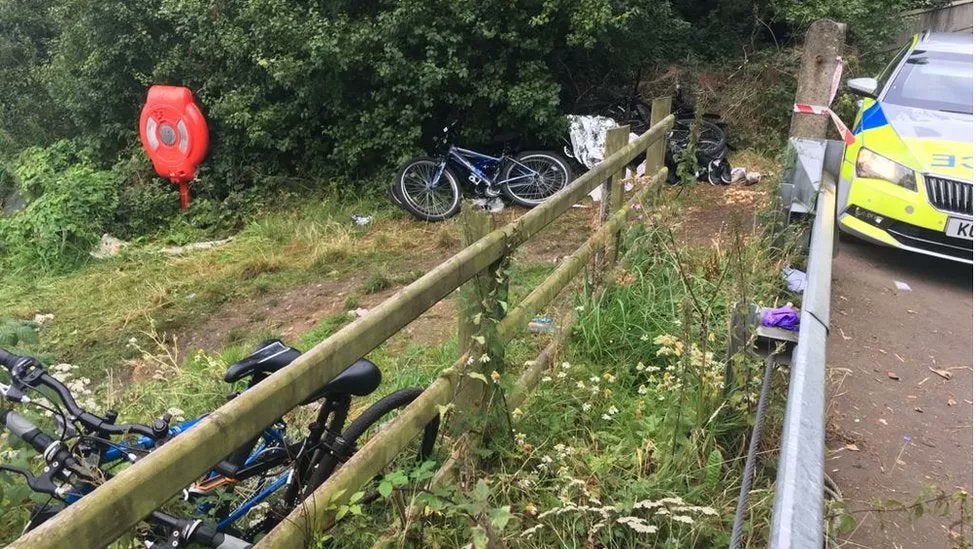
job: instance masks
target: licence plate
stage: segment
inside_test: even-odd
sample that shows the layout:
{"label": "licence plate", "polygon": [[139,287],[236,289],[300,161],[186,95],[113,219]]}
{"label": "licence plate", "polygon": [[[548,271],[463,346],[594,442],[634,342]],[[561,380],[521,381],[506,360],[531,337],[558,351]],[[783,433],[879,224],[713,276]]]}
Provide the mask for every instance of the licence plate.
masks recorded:
{"label": "licence plate", "polygon": [[973,233],[974,231],[973,222],[974,221],[949,217],[945,230],[945,234],[949,237],[962,239],[973,240]]}

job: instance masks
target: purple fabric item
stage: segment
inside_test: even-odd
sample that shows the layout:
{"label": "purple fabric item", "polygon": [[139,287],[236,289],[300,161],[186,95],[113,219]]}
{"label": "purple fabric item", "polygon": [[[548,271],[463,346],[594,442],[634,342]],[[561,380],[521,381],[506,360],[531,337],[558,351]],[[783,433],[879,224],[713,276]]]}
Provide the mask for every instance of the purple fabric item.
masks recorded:
{"label": "purple fabric item", "polygon": [[761,321],[764,326],[777,327],[793,331],[798,331],[800,321],[798,311],[790,305],[786,305],[781,307],[764,311],[762,316]]}

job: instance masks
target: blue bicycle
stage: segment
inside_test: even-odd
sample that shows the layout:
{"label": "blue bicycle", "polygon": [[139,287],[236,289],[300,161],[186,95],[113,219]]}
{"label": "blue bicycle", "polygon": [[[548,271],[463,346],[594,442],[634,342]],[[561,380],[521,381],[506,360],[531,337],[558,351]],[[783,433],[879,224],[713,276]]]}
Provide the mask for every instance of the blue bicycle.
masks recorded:
{"label": "blue bicycle", "polygon": [[462,190],[458,171],[463,170],[478,196],[492,198],[503,194],[511,201],[523,207],[534,207],[567,186],[572,178],[572,171],[568,163],[557,153],[545,151],[525,151],[513,156],[506,147],[501,156],[493,156],[455,146],[452,142],[453,123],[443,129],[443,135],[436,141],[435,156],[414,158],[400,167],[391,186],[391,193],[395,202],[417,218],[426,221],[441,221],[457,214],[461,206]]}
{"label": "blue bicycle", "polygon": [[[306,401],[320,404],[313,421],[297,436],[282,417],[258,436],[216,464],[214,468],[182,493],[193,509],[186,519],[158,510],[146,519],[151,528],[147,540],[154,546],[177,547],[190,544],[227,548],[244,547],[269,531],[337,470],[363,442],[380,430],[423,391],[418,388],[402,389],[380,399],[345,427],[353,397],[371,395],[382,381],[379,368],[366,358],[353,363]],[[0,410],[0,424],[43,456],[46,465],[41,475],[20,467],[0,464],[0,471],[23,475],[32,491],[51,497],[47,503],[35,507],[24,531],[34,528],[78,500],[112,476],[112,469],[126,462],[133,463],[153,449],[193,427],[205,415],[170,427],[168,413],[151,424],[116,424],[117,413],[110,411],[103,417],[81,409],[66,386],[48,373],[37,359],[14,355],[0,349],[0,363],[9,373],[10,385],[0,384],[0,394],[6,401],[38,405],[54,413],[57,437],[47,434],[15,410]],[[229,367],[223,378],[229,383],[246,380],[249,389],[302,354],[276,339],[261,343],[249,356]],[[409,467],[428,460],[432,455],[440,420],[436,417],[425,427],[424,434],[392,467]],[[362,502],[374,500],[379,494],[368,491]],[[44,401],[30,398],[29,391],[44,397]]]}

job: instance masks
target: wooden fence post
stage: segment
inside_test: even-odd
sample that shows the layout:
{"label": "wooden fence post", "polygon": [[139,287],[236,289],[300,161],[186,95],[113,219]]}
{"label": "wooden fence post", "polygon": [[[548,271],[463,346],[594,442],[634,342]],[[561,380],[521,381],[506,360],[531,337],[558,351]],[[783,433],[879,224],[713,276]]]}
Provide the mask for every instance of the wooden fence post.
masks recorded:
{"label": "wooden fence post", "polygon": [[[471,279],[459,288],[458,308],[458,356],[468,355],[468,365],[461,371],[457,400],[462,428],[466,430],[470,427],[469,420],[474,417],[484,404],[487,391],[485,384],[466,374],[479,370],[473,367],[472,359],[476,360],[482,353],[482,347],[476,339],[479,335],[484,318],[481,293],[483,286],[487,284],[488,275],[482,273]],[[485,210],[475,211],[465,203],[461,215],[465,246],[469,246],[489,233],[492,228],[492,218]]]}
{"label": "wooden fence post", "polygon": [[[600,224],[605,223],[608,218],[620,208],[623,202],[623,178],[627,167],[622,167],[619,171],[612,174],[608,177],[603,186],[600,214]],[[628,143],[630,132],[630,126],[619,126],[608,130],[606,137],[604,159],[618,151]],[[608,242],[605,252],[597,261],[598,267],[597,271],[609,269],[615,263],[619,244],[619,233]]]}
{"label": "wooden fence post", "polygon": [[[844,46],[846,33],[846,24],[838,23],[824,18],[813,23],[805,34],[800,70],[795,98],[795,103],[822,106],[829,106],[834,78]],[[830,122],[827,116],[802,113],[793,113],[790,131],[790,137],[811,138],[826,138]]]}
{"label": "wooden fence post", "polygon": [[[482,436],[481,445],[497,444],[510,436],[509,429],[503,427],[508,425],[508,412],[501,389],[495,378],[504,372],[504,342],[495,336],[497,323],[504,317],[507,306],[509,257],[505,255],[460,288],[459,304],[458,347],[460,354],[468,356],[459,383],[458,394],[455,400],[459,413],[462,432],[480,432]],[[486,212],[467,209],[462,214],[465,233],[465,242],[468,246],[490,232],[492,228],[492,217]]]}
{"label": "wooden fence post", "polygon": [[[665,165],[666,144],[667,136],[652,143],[647,149],[645,161],[645,174],[648,175],[654,174],[659,169]],[[654,99],[651,106],[650,121],[650,125],[653,126],[668,116],[671,112],[672,104],[672,100],[671,96],[662,96]],[[658,195],[658,191],[652,195],[652,201],[656,203]]]}

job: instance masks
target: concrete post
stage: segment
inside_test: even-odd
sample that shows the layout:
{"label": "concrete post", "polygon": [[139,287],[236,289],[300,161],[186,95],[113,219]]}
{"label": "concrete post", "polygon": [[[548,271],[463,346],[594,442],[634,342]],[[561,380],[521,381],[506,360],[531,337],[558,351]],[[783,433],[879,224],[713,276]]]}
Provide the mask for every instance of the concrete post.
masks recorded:
{"label": "concrete post", "polygon": [[[846,34],[846,24],[824,19],[814,22],[806,32],[796,94],[794,102],[812,105],[829,106],[831,89],[839,57],[843,52]],[[790,137],[813,138],[827,138],[830,121],[827,117],[820,115],[793,113],[790,131]]]}

